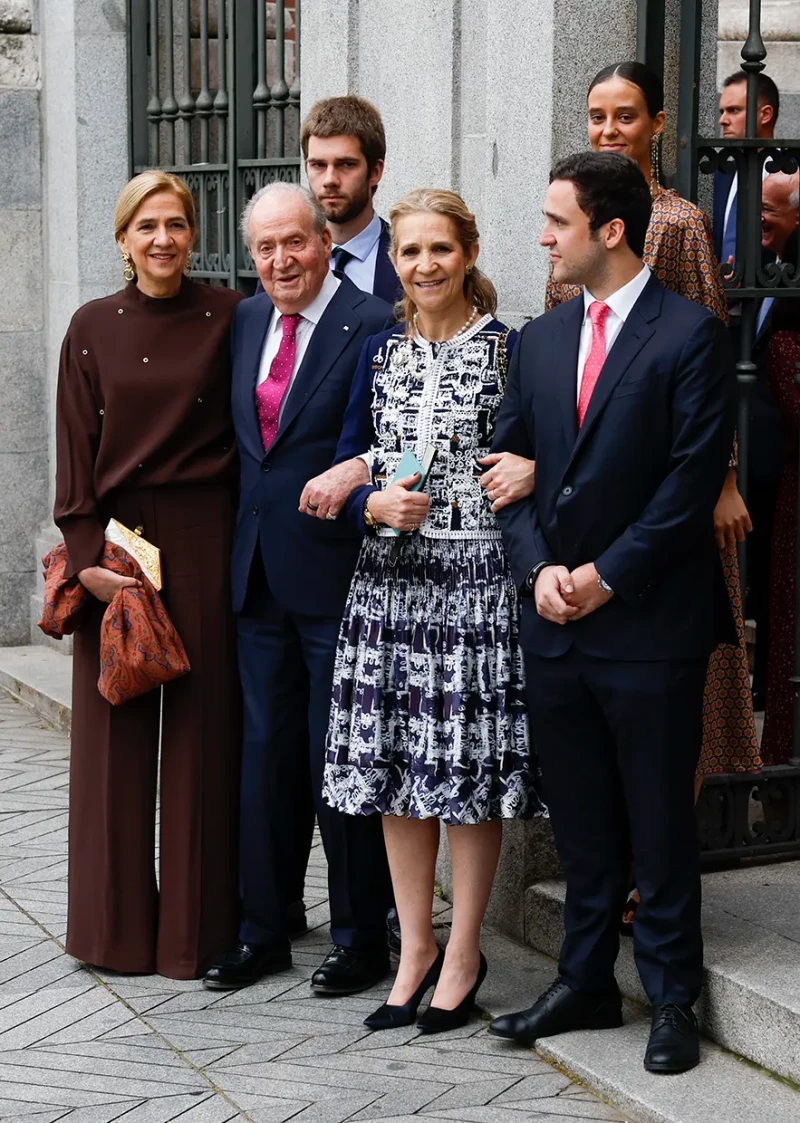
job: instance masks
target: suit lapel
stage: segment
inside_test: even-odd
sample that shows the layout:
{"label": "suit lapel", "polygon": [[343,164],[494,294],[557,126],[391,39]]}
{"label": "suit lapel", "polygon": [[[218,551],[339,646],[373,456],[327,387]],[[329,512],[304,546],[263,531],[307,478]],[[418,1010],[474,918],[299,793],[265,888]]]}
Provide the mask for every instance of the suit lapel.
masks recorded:
{"label": "suit lapel", "polygon": [[240,437],[255,457],[260,459],[264,453],[256,406],[255,395],[257,381],[266,334],[272,318],[273,304],[264,292],[258,296],[258,305],[252,310],[242,344],[242,357],[241,368],[236,381],[236,392],[239,396],[242,416],[246,423],[244,433]]}
{"label": "suit lapel", "polygon": [[391,234],[389,224],[381,220],[382,228],[377,251],[373,284],[373,294],[393,304],[399,297],[402,291],[396,272],[389,258],[389,250]]}
{"label": "suit lapel", "polygon": [[584,316],[584,301],[582,296],[570,301],[562,307],[561,320],[554,334],[553,358],[554,364],[553,379],[559,402],[564,430],[568,448],[573,448],[577,435],[577,369],[581,330]]}
{"label": "suit lapel", "polygon": [[646,342],[654,334],[654,329],[649,321],[659,314],[661,299],[661,286],[651,278],[625,321],[611,348],[598,378],[572,452],[571,462],[577,456],[599,418],[606,403],[632,362]]}
{"label": "suit lapel", "polygon": [[351,296],[355,294],[363,299],[358,289],[345,277],[323,313],[313,332],[299,369],[292,385],[282,413],[279,429],[274,444],[278,442],[339,358],[343,350],[359,329],[361,322],[353,307]]}

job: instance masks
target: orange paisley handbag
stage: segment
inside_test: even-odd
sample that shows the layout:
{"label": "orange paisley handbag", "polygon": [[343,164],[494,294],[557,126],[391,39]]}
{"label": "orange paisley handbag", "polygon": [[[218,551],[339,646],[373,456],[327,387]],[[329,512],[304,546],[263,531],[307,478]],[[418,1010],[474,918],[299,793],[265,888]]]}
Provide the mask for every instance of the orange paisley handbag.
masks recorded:
{"label": "orange paisley handbag", "polygon": [[[100,671],[97,689],[111,705],[119,705],[188,673],[190,666],[183,644],[155,588],[138,563],[122,546],[106,540],[103,556],[98,564],[116,573],[140,580],[141,587],[123,587],[106,607],[100,626]],[[68,559],[65,543],[60,543],[43,558],[45,581],[44,607],[39,626],[45,634],[57,639],[72,633],[79,626],[83,609],[91,597],[76,577],[64,578]]]}

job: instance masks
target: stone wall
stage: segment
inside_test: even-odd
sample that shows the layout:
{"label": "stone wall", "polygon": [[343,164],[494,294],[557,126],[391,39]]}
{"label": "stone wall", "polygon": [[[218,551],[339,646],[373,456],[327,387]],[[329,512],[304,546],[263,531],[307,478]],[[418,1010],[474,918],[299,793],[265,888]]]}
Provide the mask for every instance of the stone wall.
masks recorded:
{"label": "stone wall", "polygon": [[40,38],[33,5],[25,0],[0,0],[0,254],[0,453],[0,644],[23,644],[29,635],[28,595],[35,578],[34,536],[47,511],[48,452],[42,260],[42,185],[40,131]]}
{"label": "stone wall", "polygon": [[[116,196],[128,177],[128,136],[126,0],[40,0],[42,83],[41,131],[42,137],[42,179],[45,220],[43,234],[45,325],[44,329],[46,420],[49,437],[47,477],[42,492],[44,508],[37,523],[38,536],[29,538],[28,551],[36,559],[59,539],[50,517],[55,473],[54,404],[60,346],[72,315],[81,304],[119,289],[123,283],[113,228],[113,212]],[[36,585],[28,589],[29,635],[37,642],[45,642],[35,625],[41,605],[39,574]]]}

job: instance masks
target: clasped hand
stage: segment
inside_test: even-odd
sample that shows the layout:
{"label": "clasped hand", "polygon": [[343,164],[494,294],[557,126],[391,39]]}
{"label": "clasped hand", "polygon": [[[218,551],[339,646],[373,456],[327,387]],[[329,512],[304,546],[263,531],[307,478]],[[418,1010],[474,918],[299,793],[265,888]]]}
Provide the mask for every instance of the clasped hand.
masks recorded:
{"label": "clasped hand", "polygon": [[480,486],[486,490],[491,504],[491,510],[495,513],[504,507],[530,495],[534,491],[535,475],[535,462],[509,452],[491,453],[480,459],[479,463],[486,468],[480,479]]}
{"label": "clasped hand", "polygon": [[408,490],[419,482],[420,474],[416,473],[392,483],[385,490],[372,492],[368,499],[368,508],[371,514],[378,522],[403,532],[415,531],[426,517],[430,508],[430,497],[424,492],[416,492]]}
{"label": "clasped hand", "polygon": [[562,625],[586,616],[609,601],[614,594],[602,590],[598,583],[598,573],[593,563],[587,563],[570,572],[565,566],[554,565],[544,568],[537,576],[534,593],[538,613],[546,619]]}
{"label": "clasped hand", "polygon": [[142,582],[137,579],[125,576],[100,566],[92,566],[81,570],[77,575],[80,582],[92,596],[105,603],[110,603],[121,589],[129,587],[141,587]]}
{"label": "clasped hand", "polygon": [[316,518],[333,520],[337,518],[350,494],[355,488],[370,483],[370,470],[362,458],[356,457],[336,465],[306,483],[300,498],[299,511]]}

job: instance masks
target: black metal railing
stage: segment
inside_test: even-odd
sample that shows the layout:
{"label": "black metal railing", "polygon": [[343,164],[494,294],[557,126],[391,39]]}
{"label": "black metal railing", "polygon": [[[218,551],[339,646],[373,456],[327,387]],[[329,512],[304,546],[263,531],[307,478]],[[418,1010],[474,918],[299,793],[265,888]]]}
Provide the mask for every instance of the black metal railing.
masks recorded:
{"label": "black metal railing", "polygon": [[[800,140],[758,138],[758,75],[764,70],[767,53],[761,33],[761,0],[750,0],[748,36],[741,53],[747,93],[745,138],[701,137],[699,128],[701,77],[702,0],[681,0],[675,188],[686,198],[697,202],[701,177],[720,171],[737,174],[738,194],[736,252],[733,268],[722,266],[725,283],[738,308],[736,339],[737,352],[739,489],[746,501],[750,450],[750,403],[758,378],[765,377],[753,360],[760,303],[765,297],[800,300],[800,273],[790,266],[764,262],[761,245],[761,196],[763,172],[795,172],[800,156]],[[707,777],[698,804],[698,829],[705,864],[780,856],[800,857],[800,768],[794,765],[800,761],[800,579],[796,587],[795,707],[792,747],[787,746],[788,765],[765,768],[760,774],[724,774]],[[638,0],[638,56],[663,75],[664,57],[664,0]],[[747,543],[740,550],[740,575],[743,591],[748,583]],[[798,518],[798,556],[800,560],[800,522]]]}
{"label": "black metal railing", "polygon": [[193,276],[250,291],[257,275],[237,233],[238,218],[249,196],[271,180],[300,181],[300,0],[128,0],[129,39],[130,164],[132,174],[153,166],[184,176],[195,198],[199,216],[198,239],[193,261]]}

